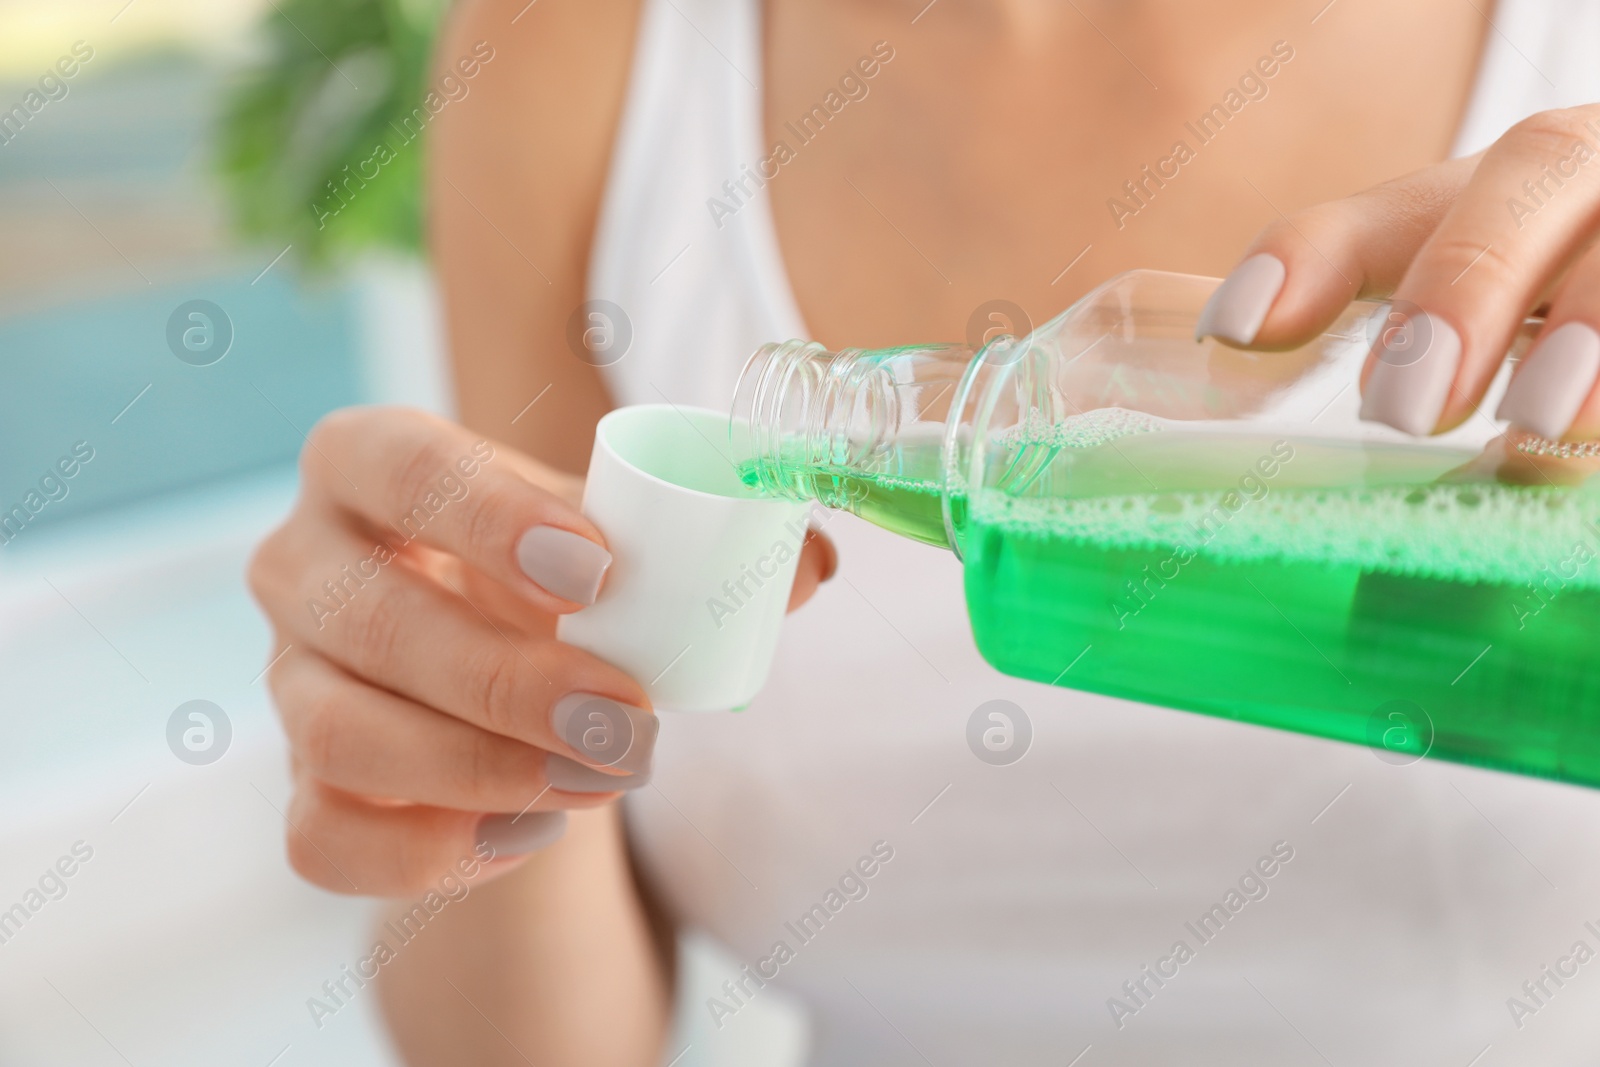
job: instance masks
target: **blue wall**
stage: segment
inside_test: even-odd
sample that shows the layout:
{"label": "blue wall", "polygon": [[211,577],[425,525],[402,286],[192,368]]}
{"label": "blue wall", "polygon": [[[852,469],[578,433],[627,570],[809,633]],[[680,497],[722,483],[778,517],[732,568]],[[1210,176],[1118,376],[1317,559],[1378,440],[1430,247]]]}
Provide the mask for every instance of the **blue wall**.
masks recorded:
{"label": "blue wall", "polygon": [[[153,56],[131,61],[97,58],[14,139],[0,147],[0,258],[11,285],[0,318],[0,516],[12,509],[79,440],[92,445],[95,458],[67,484],[68,496],[45,505],[28,527],[290,461],[301,448],[302,436],[326,410],[360,400],[358,320],[353,295],[335,275],[309,279],[295,273],[292,253],[261,275],[279,248],[239,248],[228,235],[211,169],[212,112],[227,74],[196,57]],[[168,321],[179,304],[205,299],[223,308],[234,335],[227,356],[207,367],[177,358],[168,343]],[[11,100],[27,86],[0,84],[0,99]],[[33,247],[17,234],[35,233]]]}
{"label": "blue wall", "polygon": [[[0,512],[19,502],[44,473],[80,439],[94,447],[94,457],[69,484],[69,495],[38,513],[41,522],[286,461],[300,451],[302,436],[324,411],[358,400],[360,383],[353,354],[358,342],[351,298],[343,288],[304,288],[281,264],[252,286],[250,277],[212,278],[194,283],[77,302],[0,321]],[[180,305],[196,297],[218,304],[232,324],[230,351],[216,363],[199,367],[179,359],[167,345],[168,320]]]}

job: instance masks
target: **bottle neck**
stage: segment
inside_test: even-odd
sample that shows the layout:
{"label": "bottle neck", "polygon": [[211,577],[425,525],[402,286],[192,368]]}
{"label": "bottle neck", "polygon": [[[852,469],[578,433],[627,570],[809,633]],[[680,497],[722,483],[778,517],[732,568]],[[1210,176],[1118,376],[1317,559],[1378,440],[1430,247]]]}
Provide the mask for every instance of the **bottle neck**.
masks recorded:
{"label": "bottle neck", "polygon": [[959,551],[959,529],[965,502],[962,429],[988,371],[1004,365],[990,356],[1000,348],[991,344],[980,359],[964,344],[830,351],[814,342],[791,341],[763,346],[748,360],[739,380],[730,427],[734,454],[743,460],[741,473],[747,482],[771,494],[818,501],[826,507],[846,510],[899,533]]}

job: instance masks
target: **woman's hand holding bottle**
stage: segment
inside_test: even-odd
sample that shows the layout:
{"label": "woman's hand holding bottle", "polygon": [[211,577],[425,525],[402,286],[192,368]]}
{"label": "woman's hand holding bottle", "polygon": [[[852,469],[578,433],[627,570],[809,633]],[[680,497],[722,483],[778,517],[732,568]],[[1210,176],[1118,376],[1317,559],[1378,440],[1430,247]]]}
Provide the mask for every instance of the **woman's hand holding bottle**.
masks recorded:
{"label": "woman's hand holding bottle", "polygon": [[1600,212],[1600,104],[1537,114],[1519,123],[1482,154],[1432,166],[1345,199],[1304,210],[1267,226],[1209,303],[1196,331],[1245,348],[1293,348],[1326,328],[1352,298],[1393,295],[1393,311],[1364,368],[1362,417],[1417,435],[1446,431],[1473,416],[1525,315],[1546,308],[1547,323],[1515,374],[1496,414],[1521,429],[1555,440],[1579,441],[1600,437]]}

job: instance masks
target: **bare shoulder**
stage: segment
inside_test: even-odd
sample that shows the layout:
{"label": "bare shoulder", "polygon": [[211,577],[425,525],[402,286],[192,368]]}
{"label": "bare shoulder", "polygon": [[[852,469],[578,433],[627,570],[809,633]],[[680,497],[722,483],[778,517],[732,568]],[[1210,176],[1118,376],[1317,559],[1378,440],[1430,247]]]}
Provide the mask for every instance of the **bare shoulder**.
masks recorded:
{"label": "bare shoulder", "polygon": [[[584,298],[583,282],[615,133],[621,117],[641,0],[465,0],[454,7],[436,48],[435,65],[441,77],[476,59],[468,95],[442,112],[430,133],[427,199],[431,248],[443,289],[462,421],[568,470],[582,470],[594,424],[608,404],[597,372],[565,347],[565,323]],[[547,385],[551,402],[538,418],[511,419]]]}
{"label": "bare shoulder", "polygon": [[[474,85],[475,106],[457,111],[458,126],[469,135],[488,128],[493,137],[477,140],[469,150],[507,162],[534,158],[547,165],[541,169],[558,182],[586,162],[604,162],[623,101],[641,2],[634,0],[465,0],[454,7],[438,44],[435,62],[442,70],[475,50],[494,53]],[[577,154],[577,168],[549,167],[551,149]]]}

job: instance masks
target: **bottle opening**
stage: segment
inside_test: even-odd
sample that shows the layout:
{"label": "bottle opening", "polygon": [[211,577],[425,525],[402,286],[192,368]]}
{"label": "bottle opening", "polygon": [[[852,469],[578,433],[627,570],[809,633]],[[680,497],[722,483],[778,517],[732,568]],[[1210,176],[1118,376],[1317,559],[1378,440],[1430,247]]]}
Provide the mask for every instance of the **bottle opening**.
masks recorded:
{"label": "bottle opening", "polygon": [[793,341],[763,346],[747,362],[737,387],[730,426],[730,442],[746,483],[773,494],[818,501],[827,507],[848,510],[884,527],[932,544],[950,546],[942,499],[945,488],[943,455],[946,424],[973,351],[964,346],[942,345],[875,350],[849,349],[832,352],[815,343]]}

